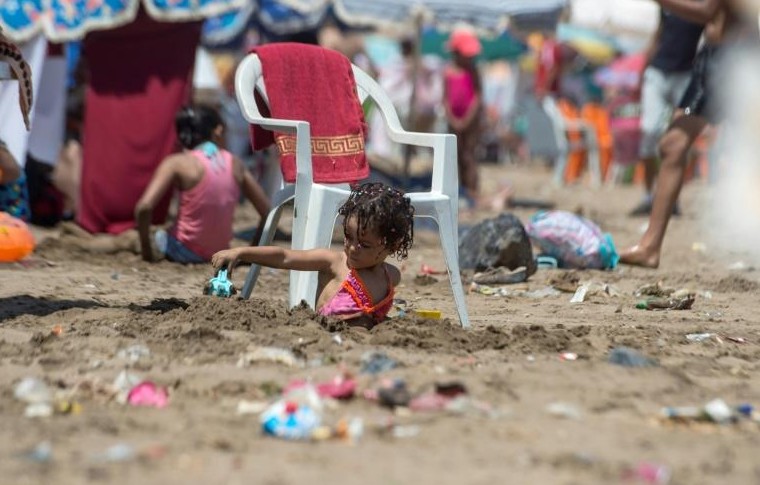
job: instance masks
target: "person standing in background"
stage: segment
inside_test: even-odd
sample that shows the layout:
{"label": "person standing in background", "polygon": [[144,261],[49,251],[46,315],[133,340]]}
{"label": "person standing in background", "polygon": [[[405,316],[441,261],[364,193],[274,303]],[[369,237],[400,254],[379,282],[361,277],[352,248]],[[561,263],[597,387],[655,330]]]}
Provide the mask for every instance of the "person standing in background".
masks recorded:
{"label": "person standing in background", "polygon": [[[639,156],[644,168],[646,194],[642,202],[630,212],[631,216],[649,215],[652,207],[652,196],[657,170],[657,143],[664,132],[673,109],[680,101],[688,86],[692,67],[704,26],[684,19],[662,8],[657,32],[647,53],[647,63],[641,80],[641,125],[642,137],[639,149]],[[677,204],[674,208],[674,213],[678,213]]]}
{"label": "person standing in background", "polygon": [[451,35],[448,45],[453,57],[453,62],[444,69],[444,102],[447,120],[452,132],[457,135],[457,149],[459,172],[459,183],[464,188],[466,196],[473,204],[477,204],[479,197],[479,186],[478,163],[475,154],[480,134],[480,121],[483,106],[481,78],[474,60],[483,47],[475,34],[465,29],[457,29]]}
{"label": "person standing in background", "polygon": [[696,139],[707,125],[720,123],[727,115],[726,108],[721,101],[720,91],[728,86],[728,72],[727,51],[750,49],[755,56],[760,42],[758,30],[758,11],[756,7],[746,10],[734,0],[657,0],[662,6],[687,19],[705,24],[705,43],[699,51],[692,68],[690,83],[679,105],[684,114],[675,118],[659,142],[662,161],[648,226],[639,243],[620,252],[620,263],[653,268],[659,267],[663,241],[670,218],[684,180],[688,152]]}
{"label": "person standing in background", "polygon": [[[561,45],[556,39],[556,34],[553,30],[545,33],[538,50],[538,59],[534,82],[534,95],[539,105],[551,122],[556,150],[554,163],[556,167],[565,165],[569,154],[569,145],[566,132],[566,124],[558,103],[561,87],[561,78],[564,65],[564,60]],[[555,177],[555,183],[561,185],[563,179],[561,174],[565,171],[557,171]]]}

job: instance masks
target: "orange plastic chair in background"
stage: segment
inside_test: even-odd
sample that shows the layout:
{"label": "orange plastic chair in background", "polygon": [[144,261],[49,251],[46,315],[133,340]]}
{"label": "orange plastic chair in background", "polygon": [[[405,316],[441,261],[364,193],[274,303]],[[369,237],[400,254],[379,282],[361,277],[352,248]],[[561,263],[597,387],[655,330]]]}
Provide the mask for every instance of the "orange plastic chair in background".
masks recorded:
{"label": "orange plastic chair in background", "polygon": [[606,181],[611,167],[613,156],[613,144],[614,140],[610,126],[609,116],[607,111],[601,104],[590,102],[583,106],[581,113],[581,118],[593,127],[596,133],[600,161],[601,177],[602,181]]}
{"label": "orange plastic chair in background", "polygon": [[573,183],[579,178],[585,164],[586,154],[583,134],[581,130],[573,126],[582,120],[579,110],[568,99],[560,99],[557,103],[559,110],[568,124],[568,128],[566,134],[568,141],[568,149],[567,162],[564,174],[564,179],[565,183]]}

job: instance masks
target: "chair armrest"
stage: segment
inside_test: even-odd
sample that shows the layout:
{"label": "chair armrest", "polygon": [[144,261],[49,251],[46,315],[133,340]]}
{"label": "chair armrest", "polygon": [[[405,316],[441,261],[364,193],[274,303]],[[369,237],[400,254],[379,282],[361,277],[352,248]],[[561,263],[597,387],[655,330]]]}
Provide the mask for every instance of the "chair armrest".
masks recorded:
{"label": "chair armrest", "polygon": [[431,191],[445,194],[453,198],[458,195],[457,137],[453,134],[427,133],[393,129],[387,125],[389,137],[392,141],[403,144],[433,148],[433,166]]}
{"label": "chair armrest", "polygon": [[292,134],[297,134],[299,124],[304,124],[308,125],[309,122],[270,118],[245,117],[250,124],[260,126],[268,130]]}
{"label": "chair armrest", "polygon": [[296,160],[297,182],[300,180],[307,183],[312,183],[313,177],[311,149],[311,143],[310,126],[309,122],[269,118],[250,117],[243,115],[250,124],[260,126],[268,130],[291,134],[295,134],[296,138]]}
{"label": "chair armrest", "polygon": [[446,136],[446,134],[434,133],[414,132],[403,130],[395,130],[390,126],[386,125],[389,138],[394,142],[409,145],[421,146],[433,148],[440,137]]}

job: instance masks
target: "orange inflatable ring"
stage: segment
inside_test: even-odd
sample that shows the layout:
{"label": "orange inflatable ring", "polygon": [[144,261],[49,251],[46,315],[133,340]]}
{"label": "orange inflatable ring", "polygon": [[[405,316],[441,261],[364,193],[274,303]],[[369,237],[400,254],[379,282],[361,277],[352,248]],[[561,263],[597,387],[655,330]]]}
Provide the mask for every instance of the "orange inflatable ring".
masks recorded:
{"label": "orange inflatable ring", "polygon": [[16,262],[31,254],[35,247],[35,242],[32,233],[24,222],[4,212],[0,212],[0,262]]}

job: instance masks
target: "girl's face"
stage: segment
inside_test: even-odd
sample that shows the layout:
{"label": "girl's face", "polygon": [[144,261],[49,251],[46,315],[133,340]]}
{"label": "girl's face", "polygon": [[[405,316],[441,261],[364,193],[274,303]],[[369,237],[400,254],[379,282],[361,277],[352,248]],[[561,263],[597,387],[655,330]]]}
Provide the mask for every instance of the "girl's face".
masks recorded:
{"label": "girl's face", "polygon": [[369,228],[363,231],[359,231],[358,221],[356,216],[350,216],[344,224],[344,250],[346,254],[349,268],[354,269],[365,269],[374,267],[383,262],[390,254],[390,252],[383,243],[383,239],[374,231]]}
{"label": "girl's face", "polygon": [[467,67],[471,65],[472,64],[472,60],[473,58],[462,55],[460,52],[456,51],[454,52],[453,53],[453,59],[455,63],[456,64],[462,67]]}

